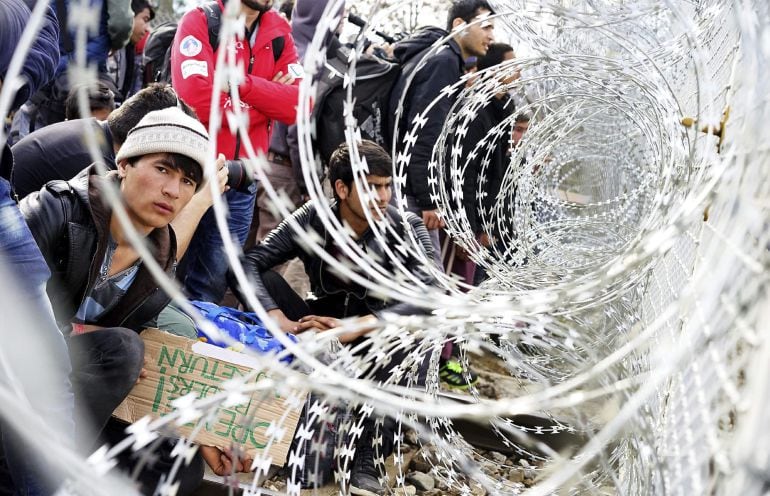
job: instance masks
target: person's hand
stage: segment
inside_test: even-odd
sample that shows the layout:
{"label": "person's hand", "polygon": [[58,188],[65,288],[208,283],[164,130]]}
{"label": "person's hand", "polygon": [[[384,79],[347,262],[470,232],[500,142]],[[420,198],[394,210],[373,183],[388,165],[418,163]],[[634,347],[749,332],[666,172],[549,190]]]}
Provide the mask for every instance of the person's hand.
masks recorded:
{"label": "person's hand", "polygon": [[142,369],[140,371],[139,375],[135,384],[139,384],[139,382],[143,379],[147,377],[147,372],[144,366],[146,366],[147,361],[145,357]]}
{"label": "person's hand", "polygon": [[217,170],[217,179],[219,187],[220,194],[224,193],[230,189],[230,188],[227,184],[229,173],[228,167],[226,165],[226,160],[224,154],[220,153],[215,163],[215,166]]}
{"label": "person's hand", "polygon": [[435,210],[426,210],[422,211],[422,218],[425,225],[428,230],[438,229],[444,227],[444,222],[438,215],[438,210],[434,209]]}
{"label": "person's hand", "polygon": [[355,331],[346,333],[339,336],[339,341],[343,344],[349,343],[371,332],[379,327],[379,322],[376,316],[369,314],[371,315],[362,316],[356,319],[356,323],[359,327],[359,329]]}
{"label": "person's hand", "polygon": [[273,77],[272,81],[282,84],[290,85],[294,83],[295,79],[290,73],[284,74],[281,70]]}
{"label": "person's hand", "polygon": [[458,245],[454,245],[455,253],[455,258],[461,261],[465,261],[469,260],[469,256],[467,251],[462,247]]}
{"label": "person's hand", "polygon": [[270,317],[272,317],[280,329],[284,332],[293,334],[296,333],[296,329],[299,324],[299,322],[289,319],[281,310],[276,308],[267,312]]}
{"label": "person's hand", "polygon": [[489,237],[487,233],[483,233],[479,236],[478,240],[480,244],[484,247],[490,247],[491,243]]}
{"label": "person's hand", "polygon": [[229,450],[223,451],[215,447],[209,446],[200,446],[199,449],[204,460],[209,466],[214,473],[220,476],[225,476],[237,472],[249,472],[251,466],[252,460],[247,458],[242,459],[236,456]]}
{"label": "person's hand", "polygon": [[[215,163],[217,170],[216,180],[217,179],[220,195],[231,188],[227,186],[228,174],[228,169],[225,165],[225,156],[220,154]],[[194,200],[207,208],[213,205],[213,198],[211,189],[208,185],[204,185],[194,196]]]}
{"label": "person's hand", "polygon": [[301,318],[297,327],[294,332],[296,334],[311,329],[315,329],[321,331],[332,329],[341,326],[341,320],[332,317],[309,315]]}

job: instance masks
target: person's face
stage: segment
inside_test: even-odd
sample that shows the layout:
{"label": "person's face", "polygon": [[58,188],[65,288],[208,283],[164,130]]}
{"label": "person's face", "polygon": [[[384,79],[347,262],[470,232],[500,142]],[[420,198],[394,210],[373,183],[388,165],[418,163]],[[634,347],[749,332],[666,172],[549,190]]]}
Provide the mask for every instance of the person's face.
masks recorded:
{"label": "person's face", "polygon": [[[490,44],[494,42],[494,25],[493,20],[489,19],[469,26],[461,31],[456,39],[461,48],[464,58],[471,56],[481,57],[486,54]],[[491,13],[488,10],[480,9],[476,16],[471,22],[478,20],[479,17]],[[463,20],[459,18],[454,20],[454,27],[462,24]]]}
{"label": "person's face", "polygon": [[135,45],[141,41],[144,36],[150,29],[150,17],[151,17],[149,8],[145,8],[134,16],[133,27],[132,33],[129,41]]}
{"label": "person's face", "polygon": [[382,219],[392,196],[391,184],[393,178],[373,175],[366,175],[366,191],[360,191],[354,182],[349,189],[341,180],[337,180],[336,189],[341,202],[345,202],[346,210],[357,219],[346,219],[352,224],[351,220],[367,220],[366,213],[363,211],[368,209],[372,217],[376,220]]}
{"label": "person's face", "polygon": [[273,0],[241,0],[241,5],[246,9],[255,12],[265,12],[271,9],[273,5]]}
{"label": "person's face", "polygon": [[513,147],[517,147],[524,135],[527,131],[529,126],[529,121],[525,122],[516,122],[513,129],[512,134],[512,141]]}
{"label": "person's face", "polygon": [[118,172],[122,179],[120,187],[125,206],[134,225],[138,230],[146,232],[167,226],[190,200],[195,193],[197,184],[180,169],[175,168],[169,154],[165,153],[155,153],[142,156],[133,166],[123,159],[118,165]]}

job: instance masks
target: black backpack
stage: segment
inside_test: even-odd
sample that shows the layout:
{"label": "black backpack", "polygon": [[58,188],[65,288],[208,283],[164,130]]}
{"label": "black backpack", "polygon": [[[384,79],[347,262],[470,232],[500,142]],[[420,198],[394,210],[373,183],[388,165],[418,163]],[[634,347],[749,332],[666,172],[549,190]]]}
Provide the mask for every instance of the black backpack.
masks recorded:
{"label": "black backpack", "polygon": [[[387,61],[375,56],[363,55],[356,61],[356,73],[352,94],[354,101],[352,115],[363,139],[374,141],[388,150],[392,143],[392,132],[395,116],[389,114],[389,101],[393,89],[402,74],[407,74],[414,70],[425,51],[416,56],[402,61]],[[316,127],[316,138],[315,143],[323,163],[328,164],[331,155],[338,146],[345,141],[345,123],[344,108],[348,90],[342,85],[349,66],[347,52],[340,48],[331,48],[327,53],[327,60],[318,77],[316,100],[312,114]],[[426,50],[442,36],[439,31],[429,30],[430,36],[423,36]]]}
{"label": "black backpack", "polygon": [[[387,114],[390,94],[401,73],[401,65],[372,56],[364,55],[357,60],[355,83],[353,90],[354,105],[352,115],[361,132],[361,138],[372,140],[387,149],[390,140],[388,134],[390,123]],[[338,49],[333,58],[328,58],[319,78],[316,101],[313,111],[313,117],[316,123],[316,144],[322,160],[327,164],[335,149],[345,141],[345,129],[344,106],[347,96],[347,88],[343,87],[344,76],[348,69],[347,57]]]}
{"label": "black backpack", "polygon": [[[154,28],[146,43],[143,54],[144,68],[144,86],[157,81],[171,84],[171,51],[174,37],[178,26],[177,22],[166,22]],[[196,8],[203,11],[207,19],[209,42],[215,52],[218,47],[218,37],[222,11],[217,1],[210,1]],[[285,42],[285,37],[279,37],[272,40],[274,59],[278,60],[282,54]]]}

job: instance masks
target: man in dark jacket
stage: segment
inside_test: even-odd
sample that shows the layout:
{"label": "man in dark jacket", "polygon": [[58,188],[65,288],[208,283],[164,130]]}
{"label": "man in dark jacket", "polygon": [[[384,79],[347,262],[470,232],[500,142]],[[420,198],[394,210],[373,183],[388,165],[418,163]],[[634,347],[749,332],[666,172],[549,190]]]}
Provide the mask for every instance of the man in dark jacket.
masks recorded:
{"label": "man in dark jacket", "polygon": [[[78,81],[69,81],[69,67],[74,68],[76,55],[75,44],[78,30],[85,30],[87,34],[85,50],[87,63],[95,67],[100,80],[108,80],[106,62],[110,51],[118,50],[126,45],[132,32],[133,18],[129,0],[91,0],[89,4],[88,15],[71,15],[79,3],[74,0],[61,0],[50,3],[56,12],[59,28],[59,62],[55,79],[35,93],[29,95],[29,99],[14,116],[10,134],[10,143],[13,144],[28,134],[47,125],[63,121],[65,116],[65,102],[72,85]],[[94,23],[85,28],[83,24],[92,21],[88,16],[98,17]],[[30,4],[35,4],[34,0],[24,0]]]}
{"label": "man in dark jacket", "polygon": [[[498,193],[508,166],[510,151],[510,142],[509,125],[502,128],[495,128],[511,117],[514,111],[514,104],[507,92],[503,90],[493,96],[486,105],[479,110],[477,116],[469,125],[463,148],[469,154],[481,142],[480,152],[468,157],[463,179],[463,204],[471,227],[483,246],[490,247],[488,235],[483,230],[480,205],[484,206],[484,212],[490,212]],[[478,70],[482,71],[514,58],[514,52],[512,46],[502,43],[495,43],[490,46],[487,54],[478,60]],[[510,83],[514,77],[509,74],[501,83]]]}
{"label": "man in dark jacket", "polygon": [[[80,446],[86,450],[107,422],[116,406],[124,399],[139,377],[144,357],[143,344],[137,333],[167,305],[170,299],[159,287],[107,200],[107,188],[114,188],[136,233],[143,238],[155,261],[171,277],[176,269],[176,239],[170,223],[200,187],[209,138],[202,124],[176,107],[148,113],[130,133],[117,155],[117,170],[102,176],[93,165],[68,182],[54,181],[24,199],[21,210],[52,274],[47,289],[58,325],[68,338],[77,411],[76,423]],[[94,432],[88,432],[88,419]]]}
{"label": "man in dark jacket", "polygon": [[[437,253],[439,249],[438,229],[444,225],[438,214],[438,194],[430,185],[438,181],[435,167],[430,164],[434,146],[437,142],[444,122],[456,97],[442,93],[460,80],[464,72],[464,61],[472,56],[483,56],[492,42],[494,26],[491,20],[482,19],[494,12],[485,0],[454,0],[448,15],[446,32],[436,28],[423,31],[417,36],[396,45],[394,55],[405,67],[391,94],[390,105],[391,115],[397,115],[400,100],[405,93],[396,144],[398,165],[406,165],[405,194],[409,209],[420,215],[430,233]],[[412,71],[427,54],[429,47],[437,40],[448,35],[450,30],[458,29],[466,23],[474,23],[458,31],[426,61],[425,65],[416,73]],[[413,129],[417,117],[426,120],[423,127]],[[412,140],[414,144],[407,150],[404,144]],[[426,114],[422,115],[434,100],[435,104]],[[413,74],[414,78],[407,88],[407,81]]]}
{"label": "man in dark jacket", "polygon": [[149,112],[179,105],[188,115],[195,116],[194,111],[181,100],[170,85],[152,84],[127,100],[117,109],[111,112],[105,121],[98,121],[92,118],[74,120],[50,125],[32,133],[22,139],[11,148],[16,161],[10,178],[15,192],[21,200],[31,193],[38,191],[48,182],[54,180],[70,180],[94,161],[84,137],[85,132],[95,134],[105,166],[111,169],[116,169],[115,155],[127,137],[128,133]]}
{"label": "man in dark jacket", "polygon": [[[30,496],[46,496],[54,493],[63,478],[62,467],[42,453],[26,449],[24,432],[54,444],[66,444],[72,440],[73,420],[73,394],[69,379],[70,367],[66,344],[55,323],[45,289],[50,272],[11,194],[11,188],[7,179],[13,164],[13,156],[0,127],[0,260],[3,325],[0,329],[0,360],[4,365],[0,380],[0,387],[14,395],[13,400],[5,402],[4,407],[17,406],[24,414],[13,416],[24,429],[14,430],[12,419],[7,417],[0,419],[0,493],[24,494]],[[57,25],[54,13],[47,6],[37,5],[48,14],[30,46],[19,72],[20,80],[10,80],[9,68],[25,29],[29,25],[32,13],[23,0],[0,0],[0,94],[11,92],[10,112],[17,110],[26,99],[53,78],[55,69],[59,62]],[[44,432],[38,426],[49,427]]]}
{"label": "man in dark jacket", "polygon": [[[373,293],[370,288],[339,274],[331,264],[306,248],[290,225],[294,224],[304,231],[316,233],[322,241],[321,248],[341,263],[354,266],[322,221],[317,205],[307,203],[268,235],[264,241],[245,253],[244,267],[256,289],[257,299],[284,331],[296,334],[311,329],[326,330],[341,326],[341,318],[358,317],[359,330],[342,335],[339,340],[347,344],[359,354],[367,347],[366,334],[374,329],[379,316],[386,312],[404,315],[422,314],[425,310],[405,301],[393,301]],[[354,185],[354,177],[348,145],[343,143],[331,157],[329,174],[336,200],[331,207],[331,212],[343,225],[347,225],[355,242],[360,249],[380,265],[381,272],[392,281],[400,273],[389,251],[398,256],[405,271],[413,276],[409,284],[424,288],[434,285],[434,279],[414,254],[396,249],[406,237],[402,219],[395,208],[388,205],[391,195],[391,159],[380,146],[370,141],[363,141],[357,149],[369,167],[365,180],[368,191]],[[358,442],[350,481],[352,494],[383,494],[372,452],[374,437],[374,419],[368,419],[364,426],[364,433]],[[315,298],[306,301],[299,297],[278,274],[270,270],[296,256],[302,260]],[[405,219],[428,257],[432,257],[432,245],[422,222],[416,215],[409,213]],[[377,364],[368,372],[374,380],[386,380],[393,367],[403,361],[406,352],[394,352],[387,363]],[[392,422],[385,420],[382,432],[382,456],[389,457],[393,439]],[[377,239],[370,223],[369,218],[389,223],[394,232],[385,232],[386,247]],[[424,384],[427,363],[423,363],[418,376],[418,385]],[[374,276],[367,271],[355,271],[361,276],[371,280]]]}

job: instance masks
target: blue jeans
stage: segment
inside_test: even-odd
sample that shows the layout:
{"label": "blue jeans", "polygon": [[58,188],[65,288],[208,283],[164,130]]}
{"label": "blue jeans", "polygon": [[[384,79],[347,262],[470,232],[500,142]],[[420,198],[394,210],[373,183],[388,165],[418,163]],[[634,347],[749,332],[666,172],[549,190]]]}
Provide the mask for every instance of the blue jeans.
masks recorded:
{"label": "blue jeans", "polygon": [[[203,217],[193,237],[186,253],[180,262],[179,272],[182,278],[184,290],[189,299],[206,301],[218,304],[224,296],[227,287],[226,276],[229,266],[212,207]],[[256,196],[256,184],[251,184],[248,194],[229,190],[225,195],[229,211],[228,220],[229,232],[240,247],[245,243],[253,216]]]}
{"label": "blue jeans", "polygon": [[[74,400],[70,379],[71,367],[64,338],[56,324],[50,302],[45,291],[45,285],[50,276],[50,271],[17,206],[10,196],[10,184],[0,177],[0,264],[3,274],[0,278],[6,290],[2,292],[4,310],[2,314],[13,322],[17,316],[24,327],[10,325],[0,326],[0,340],[3,344],[0,354],[15,377],[0,376],[0,381],[6,386],[16,387],[26,397],[33,411],[68,443],[73,440],[74,424],[73,416]],[[60,481],[50,480],[34,472],[32,467],[40,467],[46,472],[42,454],[31,454],[10,429],[3,429],[3,448],[17,494],[29,495],[50,494]],[[19,309],[17,314],[7,313],[8,309]]]}

